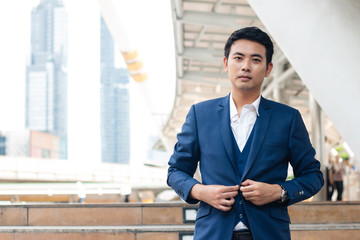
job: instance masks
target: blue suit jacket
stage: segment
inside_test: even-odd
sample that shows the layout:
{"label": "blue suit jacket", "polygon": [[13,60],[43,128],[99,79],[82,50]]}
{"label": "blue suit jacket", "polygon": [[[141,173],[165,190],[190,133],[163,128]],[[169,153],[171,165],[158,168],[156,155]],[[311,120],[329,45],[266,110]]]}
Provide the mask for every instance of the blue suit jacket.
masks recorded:
{"label": "blue suit jacket", "polygon": [[[323,176],[320,170],[320,164],[314,157],[315,151],[310,142],[308,134],[299,112],[291,107],[262,98],[259,107],[259,114],[254,129],[253,141],[246,166],[243,175],[239,174],[235,157],[232,131],[230,125],[229,100],[230,94],[228,96],[199,103],[191,107],[181,131],[178,135],[178,141],[174,148],[174,152],[169,161],[168,183],[179,195],[182,199],[189,203],[195,203],[199,202],[189,197],[190,190],[198,181],[193,176],[199,163],[202,180],[202,184],[209,185],[213,184],[231,186],[239,184],[247,179],[273,184],[281,184],[287,189],[290,198],[289,205],[306,199],[317,193],[323,185]],[[252,233],[255,240],[270,239],[278,240],[285,239],[290,239],[289,223],[290,223],[287,207],[275,202],[261,206],[257,206],[245,200],[244,206]],[[196,222],[194,240],[231,240],[233,230],[235,225],[236,211],[225,212],[212,207],[204,202],[200,202]],[[285,181],[287,177],[288,163],[292,165],[295,177],[290,181]],[[234,205],[239,204],[239,195]]]}

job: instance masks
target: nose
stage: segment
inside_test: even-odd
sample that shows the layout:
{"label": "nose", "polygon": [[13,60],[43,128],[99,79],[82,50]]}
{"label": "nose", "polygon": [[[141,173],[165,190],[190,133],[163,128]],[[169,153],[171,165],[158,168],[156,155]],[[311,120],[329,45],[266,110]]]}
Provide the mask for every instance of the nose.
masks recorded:
{"label": "nose", "polygon": [[246,72],[250,70],[250,66],[248,61],[243,61],[241,68],[241,70]]}

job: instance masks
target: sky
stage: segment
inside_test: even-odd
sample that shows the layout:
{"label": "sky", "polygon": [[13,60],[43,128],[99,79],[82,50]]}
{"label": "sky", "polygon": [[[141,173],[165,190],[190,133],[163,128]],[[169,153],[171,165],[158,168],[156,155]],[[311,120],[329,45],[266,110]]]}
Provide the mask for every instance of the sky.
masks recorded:
{"label": "sky", "polygon": [[[122,18],[125,23],[129,41],[136,46],[145,66],[145,70],[149,77],[147,81],[149,95],[149,99],[144,99],[142,91],[132,79],[130,84],[131,106],[131,133],[132,157],[135,162],[146,158],[146,150],[148,146],[147,136],[154,135],[159,130],[152,117],[151,112],[157,115],[162,115],[170,112],[175,92],[175,56],[170,1],[155,0],[157,1],[134,0],[130,1],[117,1],[117,7],[127,10]],[[92,159],[96,162],[100,161],[100,107],[99,96],[100,78],[99,61],[100,27],[100,15],[99,2],[95,0],[63,0],[68,13],[68,90],[69,104],[68,108],[69,158],[79,160]],[[30,52],[30,23],[31,9],[38,4],[41,0],[14,0],[1,2],[0,13],[0,27],[2,34],[0,41],[0,131],[24,129],[25,115],[25,72]],[[118,62],[120,66],[125,66],[121,58]],[[117,46],[120,50],[123,46]]]}

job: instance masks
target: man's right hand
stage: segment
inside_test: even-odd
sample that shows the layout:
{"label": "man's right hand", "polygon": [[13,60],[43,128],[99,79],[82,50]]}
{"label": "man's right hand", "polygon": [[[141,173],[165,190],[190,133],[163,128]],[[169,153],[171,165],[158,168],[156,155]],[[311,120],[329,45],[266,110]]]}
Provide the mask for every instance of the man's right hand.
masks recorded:
{"label": "man's right hand", "polygon": [[210,205],[220,210],[225,211],[229,211],[232,207],[235,201],[235,197],[239,194],[239,185],[232,186],[214,185],[209,185],[195,184],[190,192],[190,197],[205,202]]}

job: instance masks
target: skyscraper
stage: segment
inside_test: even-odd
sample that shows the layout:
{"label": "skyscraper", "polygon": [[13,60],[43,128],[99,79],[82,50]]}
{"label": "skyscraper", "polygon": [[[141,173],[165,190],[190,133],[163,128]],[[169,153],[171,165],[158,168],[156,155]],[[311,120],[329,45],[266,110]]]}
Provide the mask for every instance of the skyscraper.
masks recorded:
{"label": "skyscraper", "polygon": [[102,153],[102,161],[105,162],[128,164],[130,160],[130,132],[129,109],[129,74],[127,70],[123,68],[115,68],[114,41],[105,23],[103,18],[101,18],[101,102],[101,131]]}
{"label": "skyscraper", "polygon": [[67,15],[62,0],[41,0],[40,4],[32,10],[31,17],[31,56],[30,63],[27,67],[26,86],[26,127],[30,129],[50,133],[60,137],[61,141],[60,158],[67,158],[67,75],[66,71],[67,61]]}

